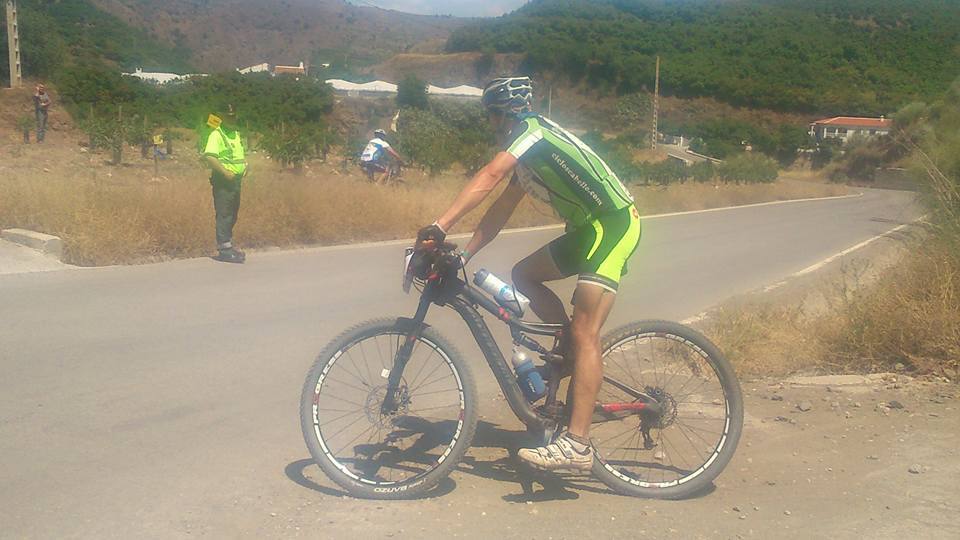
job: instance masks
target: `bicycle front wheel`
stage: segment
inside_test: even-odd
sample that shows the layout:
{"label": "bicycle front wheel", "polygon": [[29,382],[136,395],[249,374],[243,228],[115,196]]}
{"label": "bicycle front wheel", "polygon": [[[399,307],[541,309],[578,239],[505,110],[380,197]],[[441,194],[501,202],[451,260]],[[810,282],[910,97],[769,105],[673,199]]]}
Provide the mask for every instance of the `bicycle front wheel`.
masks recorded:
{"label": "bicycle front wheel", "polygon": [[380,319],[361,324],[339,336],[321,353],[307,376],[301,397],[301,425],[305,441],[315,461],[330,479],[357,497],[381,499],[414,498],[430,490],[449,474],[470,446],[476,427],[476,390],[472,375],[456,349],[433,329],[427,327],[416,340],[394,396],[396,409],[386,413],[380,409],[386,396],[388,379],[398,352],[408,337],[408,332],[393,319]]}
{"label": "bicycle front wheel", "polygon": [[625,326],[610,333],[602,340],[604,379],[598,399],[601,405],[608,404],[623,408],[642,400],[654,399],[662,412],[655,418],[638,414],[594,423],[590,431],[596,457],[593,472],[602,481],[614,490],[627,495],[669,499],[686,498],[703,490],[717,477],[733,456],[741,434],[743,421],[743,403],[741,390],[731,365],[707,338],[689,327],[666,321],[643,321]]}

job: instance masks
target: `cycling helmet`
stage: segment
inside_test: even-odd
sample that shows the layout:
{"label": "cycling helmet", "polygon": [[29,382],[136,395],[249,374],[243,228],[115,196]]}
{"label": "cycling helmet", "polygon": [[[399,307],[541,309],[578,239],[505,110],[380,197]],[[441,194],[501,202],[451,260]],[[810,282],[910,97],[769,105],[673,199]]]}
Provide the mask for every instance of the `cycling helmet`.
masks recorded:
{"label": "cycling helmet", "polygon": [[482,99],[483,106],[489,110],[496,110],[514,114],[522,114],[531,110],[533,95],[530,77],[511,77],[509,78],[498,78],[488,83],[483,92]]}
{"label": "cycling helmet", "polygon": [[375,137],[377,137],[381,138],[386,137],[387,134],[386,134],[385,130],[381,129],[375,129],[373,133]]}

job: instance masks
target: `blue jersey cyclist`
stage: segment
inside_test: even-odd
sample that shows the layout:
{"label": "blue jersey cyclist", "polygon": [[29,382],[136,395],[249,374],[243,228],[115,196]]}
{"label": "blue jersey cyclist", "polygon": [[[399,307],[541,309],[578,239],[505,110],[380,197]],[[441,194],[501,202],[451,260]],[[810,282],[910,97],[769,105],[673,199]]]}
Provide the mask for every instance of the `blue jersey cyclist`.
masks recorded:
{"label": "blue jersey cyclist", "polygon": [[[568,430],[546,446],[519,450],[519,458],[543,470],[590,470],[594,459],[589,433],[595,403],[602,380],[600,330],[612,308],[621,277],[640,239],[640,220],[631,195],[612,170],[590,147],[549,119],[532,112],[532,86],[528,77],[494,79],[484,90],[482,102],[503,149],[472,178],[445,213],[418,233],[418,240],[433,239],[441,242],[450,228],[481,203],[505,180],[510,183],[486,212],[463,253],[466,260],[494,239],[527,193],[550,204],[567,225],[567,232],[519,262],[511,272],[515,287],[530,299],[530,308],[545,322],[570,324],[565,354],[573,363],[573,406]],[[562,300],[543,284],[577,275],[572,317],[568,319]]]}
{"label": "blue jersey cyclist", "polygon": [[382,129],[376,129],[374,132],[374,137],[368,142],[360,156],[360,166],[369,176],[378,175],[376,180],[378,184],[385,181],[389,171],[386,161],[387,155],[391,156],[399,162],[404,163],[400,156],[392,147],[386,139],[386,132]]}

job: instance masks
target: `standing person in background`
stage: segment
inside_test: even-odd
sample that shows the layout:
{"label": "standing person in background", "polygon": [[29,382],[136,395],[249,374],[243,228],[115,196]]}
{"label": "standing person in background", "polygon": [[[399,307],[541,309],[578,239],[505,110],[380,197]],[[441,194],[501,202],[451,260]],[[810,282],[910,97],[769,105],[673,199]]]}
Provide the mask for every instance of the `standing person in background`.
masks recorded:
{"label": "standing person in background", "polygon": [[45,89],[44,84],[37,84],[33,98],[35,107],[35,112],[37,124],[36,133],[36,139],[38,143],[44,142],[46,129],[48,118],[48,112],[51,100]]}
{"label": "standing person in background", "polygon": [[242,180],[248,170],[240,134],[238,130],[236,112],[233,104],[228,106],[212,118],[210,125],[213,129],[208,138],[204,150],[204,160],[211,169],[211,181],[216,221],[216,235],[218,254],[214,259],[225,262],[240,263],[245,262],[245,255],[232,244],[233,229],[237,221],[240,203]]}

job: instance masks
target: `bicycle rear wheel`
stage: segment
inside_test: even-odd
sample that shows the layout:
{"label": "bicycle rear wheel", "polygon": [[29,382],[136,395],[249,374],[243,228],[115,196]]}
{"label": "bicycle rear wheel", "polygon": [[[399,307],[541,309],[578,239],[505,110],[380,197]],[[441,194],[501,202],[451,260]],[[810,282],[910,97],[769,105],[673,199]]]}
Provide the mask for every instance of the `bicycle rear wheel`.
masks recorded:
{"label": "bicycle rear wheel", "polygon": [[472,374],[454,347],[431,328],[426,328],[415,343],[395,396],[398,406],[395,412],[385,414],[380,410],[387,393],[387,379],[398,351],[409,335],[394,319],[381,319],[362,323],[338,337],[320,354],[305,380],[301,401],[301,425],[305,441],[314,459],[327,476],[354,496],[381,499],[413,498],[428,492],[455,467],[472,442],[476,426],[476,391]]}
{"label": "bicycle rear wheel", "polygon": [[596,457],[592,473],[614,490],[627,495],[669,499],[686,498],[703,490],[717,477],[733,456],[742,431],[743,405],[741,389],[730,364],[706,337],[687,326],[665,321],[641,321],[614,330],[602,340],[604,379],[598,398],[601,404],[623,404],[639,402],[638,392],[656,399],[663,413],[658,417],[646,418],[639,414],[629,415],[617,420],[594,423],[590,431]]}

